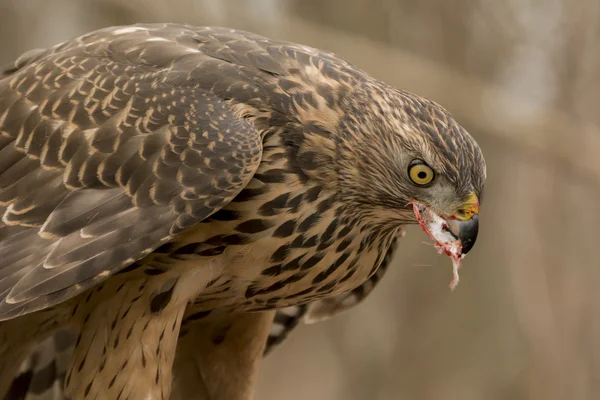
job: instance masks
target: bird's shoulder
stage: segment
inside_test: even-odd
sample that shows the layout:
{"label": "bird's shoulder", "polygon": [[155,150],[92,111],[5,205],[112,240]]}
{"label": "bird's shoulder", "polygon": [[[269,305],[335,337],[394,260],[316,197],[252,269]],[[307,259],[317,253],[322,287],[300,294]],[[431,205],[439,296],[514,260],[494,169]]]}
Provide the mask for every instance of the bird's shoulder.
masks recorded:
{"label": "bird's shoulder", "polygon": [[351,84],[366,77],[365,73],[334,53],[304,45],[269,38],[246,31],[214,26],[195,26],[171,23],[165,24],[154,23],[103,28],[68,40],[46,49],[36,49],[25,52],[12,64],[3,68],[1,77],[12,76],[31,66],[55,63],[57,67],[69,63],[69,59],[86,58],[85,71],[94,70],[96,64],[122,64],[135,70],[146,68],[151,71],[187,72],[190,79],[197,78],[212,67],[217,67],[212,75],[221,73],[226,74],[235,69],[242,78],[245,73],[257,78],[256,73],[288,78],[293,77],[308,84],[341,82]]}

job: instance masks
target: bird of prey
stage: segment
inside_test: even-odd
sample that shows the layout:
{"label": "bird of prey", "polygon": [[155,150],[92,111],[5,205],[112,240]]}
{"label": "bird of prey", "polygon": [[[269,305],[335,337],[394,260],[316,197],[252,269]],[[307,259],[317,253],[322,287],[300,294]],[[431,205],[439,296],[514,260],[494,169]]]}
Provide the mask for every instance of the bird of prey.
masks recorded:
{"label": "bird of prey", "polygon": [[442,251],[459,261],[474,245],[478,229],[478,213],[486,175],[484,158],[477,143],[439,104],[387,85],[331,53],[232,29],[171,24],[144,24],[100,29],[48,49],[28,51],[0,75],[0,381],[0,392],[11,398],[36,393],[18,390],[33,374],[22,375],[24,362],[40,347],[70,347],[59,394],[68,399],[175,399],[251,400],[255,376],[267,342],[274,343],[300,318],[320,320],[359,301],[381,277],[378,269],[394,247],[403,225],[420,223]]}

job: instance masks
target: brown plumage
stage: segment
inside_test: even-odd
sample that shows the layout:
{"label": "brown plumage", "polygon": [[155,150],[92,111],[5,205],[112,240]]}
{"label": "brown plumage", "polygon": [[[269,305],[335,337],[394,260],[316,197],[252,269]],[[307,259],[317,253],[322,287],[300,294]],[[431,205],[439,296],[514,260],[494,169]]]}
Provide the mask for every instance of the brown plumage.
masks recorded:
{"label": "brown plumage", "polygon": [[[31,347],[30,352],[13,379],[4,400],[65,400],[63,384],[72,356],[78,333],[76,328],[72,327],[68,329],[59,329],[46,339]],[[354,306],[366,298],[380,281],[387,269],[394,255],[395,244],[393,244],[375,273],[362,285],[350,291],[337,296],[329,297],[311,302],[276,310],[264,348],[264,355],[270,354],[276,346],[280,345],[300,323],[314,323],[331,317]],[[199,398],[209,398],[200,390],[207,390],[203,386],[203,380],[194,364],[203,354],[196,351],[198,348],[197,341],[202,338],[204,327],[195,321],[202,319],[208,314],[202,311],[198,313],[191,312],[184,324],[185,341],[179,341],[173,367],[174,371],[174,384],[170,398],[183,400],[195,396]]]}
{"label": "brown plumage", "polygon": [[[59,329],[78,333],[64,379],[64,395],[71,399],[167,399],[173,387],[174,398],[189,398],[185,391],[212,399],[249,399],[258,362],[262,355],[277,309],[306,306],[317,319],[341,308],[351,292],[373,279],[403,224],[417,222],[409,203],[427,207],[448,220],[449,228],[463,243],[465,253],[473,245],[477,230],[477,210],[485,178],[485,164],[477,144],[440,105],[384,84],[332,54],[299,45],[271,40],[246,32],[168,24],[106,28],[53,47],[26,53],[0,79],[0,284],[0,393],[7,391],[29,351]],[[432,174],[424,184],[408,173],[416,162]],[[170,374],[175,359],[175,380]]]}

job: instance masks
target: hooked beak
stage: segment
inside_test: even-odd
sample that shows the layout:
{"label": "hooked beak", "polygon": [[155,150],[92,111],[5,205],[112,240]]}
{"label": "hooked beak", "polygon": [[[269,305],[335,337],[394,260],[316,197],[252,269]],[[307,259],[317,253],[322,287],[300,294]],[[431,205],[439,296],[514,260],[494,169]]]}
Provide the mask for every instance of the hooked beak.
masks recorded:
{"label": "hooked beak", "polygon": [[461,241],[462,247],[461,254],[467,254],[473,247],[477,239],[479,224],[478,214],[474,214],[467,220],[449,219],[447,222],[450,232]]}

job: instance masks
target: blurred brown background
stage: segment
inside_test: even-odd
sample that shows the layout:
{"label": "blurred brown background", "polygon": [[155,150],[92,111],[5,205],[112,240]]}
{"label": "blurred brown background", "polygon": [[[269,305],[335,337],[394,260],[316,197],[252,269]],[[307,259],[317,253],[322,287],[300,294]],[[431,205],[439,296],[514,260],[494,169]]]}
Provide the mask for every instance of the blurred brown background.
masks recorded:
{"label": "blurred brown background", "polygon": [[451,262],[421,243],[427,238],[417,227],[410,227],[393,266],[375,292],[360,306],[330,321],[297,329],[286,343],[267,358],[262,371],[257,400],[362,400],[599,399],[600,391],[600,267],[597,254],[600,225],[600,8],[599,0],[495,1],[471,0],[185,0],[0,0],[0,63],[10,62],[25,50],[53,44],[103,26],[156,21],[229,26],[331,50],[392,85],[429,97],[449,109],[480,143],[489,167],[479,243],[463,263],[462,280],[455,293],[446,288],[451,276]]}

